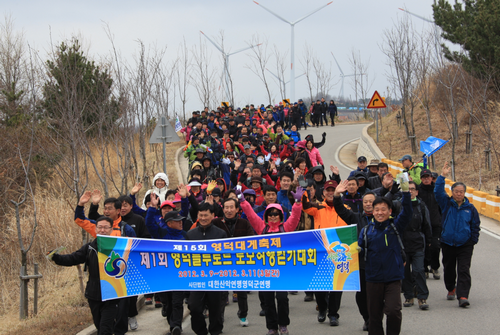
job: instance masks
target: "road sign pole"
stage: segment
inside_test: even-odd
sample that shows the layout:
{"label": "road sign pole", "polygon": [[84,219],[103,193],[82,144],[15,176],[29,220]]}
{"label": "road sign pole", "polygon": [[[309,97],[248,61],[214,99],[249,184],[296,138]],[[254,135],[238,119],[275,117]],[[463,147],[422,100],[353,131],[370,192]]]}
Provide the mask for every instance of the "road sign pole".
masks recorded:
{"label": "road sign pole", "polygon": [[378,119],[379,119],[378,115],[378,111],[376,111],[376,141],[378,144],[379,138],[379,134]]}

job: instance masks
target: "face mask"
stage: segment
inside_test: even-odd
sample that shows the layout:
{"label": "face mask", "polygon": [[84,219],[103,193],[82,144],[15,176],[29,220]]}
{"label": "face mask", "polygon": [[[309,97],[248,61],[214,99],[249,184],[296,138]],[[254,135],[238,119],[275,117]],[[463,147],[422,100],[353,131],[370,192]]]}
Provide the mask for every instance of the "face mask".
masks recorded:
{"label": "face mask", "polygon": [[260,157],[259,158],[258,156],[257,161],[260,165],[263,165],[264,163],[264,158]]}

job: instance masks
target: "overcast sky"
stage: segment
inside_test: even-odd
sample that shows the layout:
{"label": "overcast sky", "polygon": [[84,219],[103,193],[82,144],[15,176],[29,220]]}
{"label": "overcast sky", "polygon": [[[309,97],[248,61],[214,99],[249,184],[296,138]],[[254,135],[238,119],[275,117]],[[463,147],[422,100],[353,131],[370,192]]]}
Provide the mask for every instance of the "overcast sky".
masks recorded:
{"label": "overcast sky", "polygon": [[[110,54],[111,46],[103,28],[103,21],[109,25],[115,37],[115,42],[122,54],[130,60],[138,49],[136,41],[140,39],[147,45],[167,46],[167,56],[169,61],[177,57],[179,45],[184,37],[189,47],[200,43],[200,30],[215,40],[223,30],[227,50],[234,51],[247,46],[253,35],[257,34],[268,39],[270,50],[275,44],[281,51],[288,52],[287,63],[290,63],[290,26],[272,15],[250,0],[184,1],[175,0],[153,1],[116,1],[112,0],[62,1],[53,0],[9,1],[1,0],[4,13],[13,17],[16,29],[24,30],[26,38],[43,55],[50,47],[50,37],[55,44],[74,35],[83,36],[91,57],[98,60]],[[350,73],[349,56],[353,48],[360,51],[363,61],[370,63],[368,73],[370,80],[374,79],[372,90],[377,90],[384,96],[387,91],[387,61],[378,46],[383,43],[383,31],[392,27],[399,17],[408,15],[397,9],[401,7],[422,16],[432,18],[432,0],[407,1],[389,0],[352,0],[348,1],[336,1],[296,25],[295,30],[295,52],[296,76],[304,72],[300,63],[307,43],[310,49],[333,73],[335,82],[339,81],[339,71],[331,55],[333,51],[345,74]],[[266,93],[259,79],[244,66],[251,64],[248,51],[230,57],[230,70],[233,78],[236,105],[243,105],[248,102],[266,103]],[[328,0],[259,0],[260,4],[276,12],[290,21],[294,21],[328,2]],[[303,77],[296,80],[295,100],[308,96],[307,81]],[[211,44],[207,44],[215,66],[222,69],[222,56]],[[194,90],[188,100],[188,110],[200,109],[201,104]],[[418,30],[429,29],[431,25],[413,16],[412,20]],[[276,101],[280,100],[278,84],[270,78],[271,88]],[[350,80],[345,79],[345,96],[353,96]],[[331,95],[338,96],[340,89],[340,82],[332,90]],[[275,66],[271,60],[270,65],[271,69]]]}

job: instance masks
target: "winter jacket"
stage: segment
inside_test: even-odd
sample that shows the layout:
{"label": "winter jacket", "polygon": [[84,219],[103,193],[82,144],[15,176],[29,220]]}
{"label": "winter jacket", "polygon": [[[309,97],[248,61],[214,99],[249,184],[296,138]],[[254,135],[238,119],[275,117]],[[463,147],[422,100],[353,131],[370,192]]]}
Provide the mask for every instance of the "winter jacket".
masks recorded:
{"label": "winter jacket", "polygon": [[[247,201],[242,201],[240,204],[243,211],[247,216],[250,223],[258,235],[265,233],[270,233],[289,232],[294,231],[297,226],[301,216],[302,203],[295,203],[292,208],[291,216],[286,221],[283,219],[280,223],[276,224],[271,224],[265,220],[266,216],[264,212],[264,219],[260,218],[255,212],[251,206]],[[265,212],[266,212],[272,209],[277,209],[283,213],[283,210],[280,205],[276,204],[271,204],[267,206]],[[279,227],[282,226],[282,229]]]}
{"label": "winter jacket", "polygon": [[434,192],[442,213],[442,222],[441,243],[444,243],[450,246],[461,246],[465,244],[475,244],[478,242],[480,227],[480,221],[478,213],[476,209],[465,196],[464,203],[459,207],[453,198],[448,196],[445,191],[445,179],[443,176],[439,176],[436,181]]}
{"label": "winter jacket", "polygon": [[323,165],[323,161],[319,151],[317,148],[313,147],[312,150],[310,150],[306,149],[306,152],[308,152],[310,159],[312,167],[318,166],[319,165]]}
{"label": "winter jacket", "polygon": [[[141,207],[145,210],[147,209],[145,205],[145,200],[146,196],[152,192],[154,192],[158,197],[159,195],[159,201],[160,205],[163,201],[165,201],[166,194],[168,190],[169,182],[168,176],[164,173],[161,172],[156,174],[153,180],[152,187],[152,189],[148,190],[145,194]],[[157,179],[161,179],[165,181],[165,185],[164,187],[160,189],[155,186],[156,180],[159,180]]]}
{"label": "winter jacket", "polygon": [[284,208],[285,208],[290,211],[292,210],[292,204],[288,196],[288,190],[279,190],[277,194],[277,202]]}
{"label": "winter jacket", "polygon": [[[95,229],[96,225],[96,221],[86,218],[84,214],[84,206],[77,206],[75,210],[75,223],[78,225],[95,238],[97,235]],[[111,236],[122,236],[124,235],[128,237],[136,237],[136,234],[133,228],[124,221],[123,222],[121,217],[118,217],[113,223],[113,228]]]}
{"label": "winter jacket", "polygon": [[70,254],[63,255],[55,254],[53,255],[52,259],[57,265],[66,266],[72,266],[85,263],[89,273],[85,293],[85,297],[90,300],[101,301],[101,290],[99,272],[99,267],[97,243],[97,239],[94,239],[93,241],[84,245],[78,250]]}
{"label": "winter jacket", "polygon": [[192,229],[187,232],[187,240],[203,240],[220,239],[228,237],[225,231],[210,223],[208,226],[204,227],[199,225]]}
{"label": "winter jacket", "polygon": [[425,251],[426,244],[430,244],[432,237],[429,213],[427,208],[423,202],[422,203],[417,197],[416,200],[412,202],[412,206],[413,212],[411,221],[404,231],[402,237],[406,253]]}
{"label": "winter jacket", "polygon": [[228,237],[236,237],[251,236],[255,235],[252,227],[250,223],[245,219],[240,218],[236,217],[235,220],[228,220],[224,218],[217,218],[212,221],[212,224],[221,229],[225,231]]}
{"label": "winter jacket", "polygon": [[[363,228],[359,235],[358,244],[362,249],[359,256],[364,258],[366,252],[365,273],[367,282],[380,283],[385,283],[404,279],[404,267],[400,244],[395,230],[391,225],[392,222],[400,236],[411,220],[412,214],[411,197],[409,193],[404,191],[402,201],[403,209],[396,219],[391,218],[383,222],[378,222],[373,218],[368,225]],[[365,239],[365,230],[366,232],[366,242]]]}
{"label": "winter jacket", "polygon": [[346,191],[344,195],[342,196],[342,200],[345,205],[349,206],[352,211],[357,213],[358,212],[362,212],[363,210],[363,201],[362,196],[359,192],[355,194],[351,195]]}
{"label": "winter jacket", "polygon": [[348,177],[349,178],[355,176],[356,172],[361,172],[359,171],[366,173],[364,174],[368,173],[368,169],[367,167],[363,169],[360,169],[359,167],[355,170],[351,171]]}
{"label": "winter jacket", "polygon": [[[280,145],[282,145],[284,140],[288,140],[289,138],[283,131],[281,134],[277,134],[273,133],[272,131],[272,127],[269,127],[267,131],[268,134],[271,140],[271,141],[275,142]],[[278,137],[279,139],[279,143],[277,141]],[[280,139],[279,137],[281,135]]]}
{"label": "winter jacket", "polygon": [[378,188],[382,187],[382,181],[378,175],[374,176],[373,176],[369,178],[368,177],[367,183],[369,188],[373,190]]}
{"label": "winter jacket", "polygon": [[337,115],[337,106],[334,104],[329,104],[327,108],[327,112],[331,115]]}
{"label": "winter jacket", "polygon": [[434,191],[435,186],[434,182],[429,185],[424,185],[423,183],[419,185],[419,193],[418,197],[424,202],[429,211],[432,230],[432,234],[433,238],[440,238],[441,234],[441,222],[442,218],[441,214],[441,210],[435,196]]}
{"label": "winter jacket", "polygon": [[408,168],[403,170],[403,172],[408,172],[409,175],[412,179],[417,185],[420,185],[421,183],[420,175],[422,170],[422,166],[415,163],[414,163]]}
{"label": "winter jacket", "polygon": [[348,224],[339,217],[333,206],[328,205],[326,201],[320,202],[320,205],[326,208],[318,209],[314,207],[304,208],[303,211],[310,215],[314,218],[314,229],[320,229],[336,227],[345,226]]}
{"label": "winter jacket", "polygon": [[288,131],[284,133],[290,138],[293,139],[293,140],[295,144],[300,141],[301,141],[301,136],[299,132],[297,131]]}

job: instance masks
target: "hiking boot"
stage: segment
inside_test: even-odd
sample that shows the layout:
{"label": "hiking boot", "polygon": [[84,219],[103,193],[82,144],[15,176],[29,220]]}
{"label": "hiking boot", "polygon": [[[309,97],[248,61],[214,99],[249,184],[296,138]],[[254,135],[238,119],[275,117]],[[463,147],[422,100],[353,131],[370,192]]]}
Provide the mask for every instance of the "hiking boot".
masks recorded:
{"label": "hiking boot", "polygon": [[263,317],[264,315],[265,317],[265,310],[263,309],[259,312],[259,316]]}
{"label": "hiking boot", "polygon": [[233,295],[232,299],[233,303],[238,302],[238,300],[237,293],[233,293]]}
{"label": "hiking boot", "polygon": [[247,327],[249,324],[248,320],[246,319],[248,318],[240,318],[240,326],[245,327]]}
{"label": "hiking boot", "polygon": [[430,307],[429,306],[426,301],[426,299],[418,299],[418,305],[421,310],[426,310]]}
{"label": "hiking boot", "polygon": [[467,298],[463,297],[460,297],[459,300],[459,307],[463,307],[464,308],[470,305],[470,304]]}
{"label": "hiking boot", "polygon": [[171,332],[171,335],[181,335],[182,331],[180,327],[178,326],[177,326],[173,328]]}
{"label": "hiking boot", "polygon": [[365,321],[363,325],[363,331],[368,331],[369,329],[369,321]]}
{"label": "hiking boot", "polygon": [[433,277],[435,280],[439,280],[440,278],[440,274],[438,269],[434,270],[435,269],[432,269]]}
{"label": "hiking boot", "polygon": [[403,304],[404,307],[410,307],[414,305],[414,299],[412,298],[410,299],[405,299],[405,302]]}
{"label": "hiking boot", "polygon": [[128,319],[128,323],[130,327],[131,330],[136,330],[138,329],[138,325],[136,317],[129,317]]}
{"label": "hiking boot", "polygon": [[267,331],[266,335],[278,335],[278,330],[272,329],[268,329],[268,333]]}
{"label": "hiking boot", "polygon": [[155,303],[155,308],[161,308],[162,306],[162,305],[161,301],[156,300]]}
{"label": "hiking boot", "polygon": [[279,326],[279,334],[282,335],[289,335],[289,333],[287,327],[288,326]]}
{"label": "hiking boot", "polygon": [[330,321],[330,326],[339,326],[339,322],[337,317],[333,316],[331,316],[329,317]]}
{"label": "hiking boot", "polygon": [[152,299],[153,298],[145,298],[145,305],[151,305],[153,304]]}
{"label": "hiking boot", "polygon": [[454,300],[456,296],[456,288],[452,289],[454,290],[448,292],[447,296],[447,300]]}
{"label": "hiking boot", "polygon": [[305,298],[304,296],[304,301],[307,302],[313,301],[314,299],[313,294],[311,293],[306,293]]}
{"label": "hiking boot", "polygon": [[326,311],[319,311],[317,318],[318,322],[323,323],[326,319]]}

